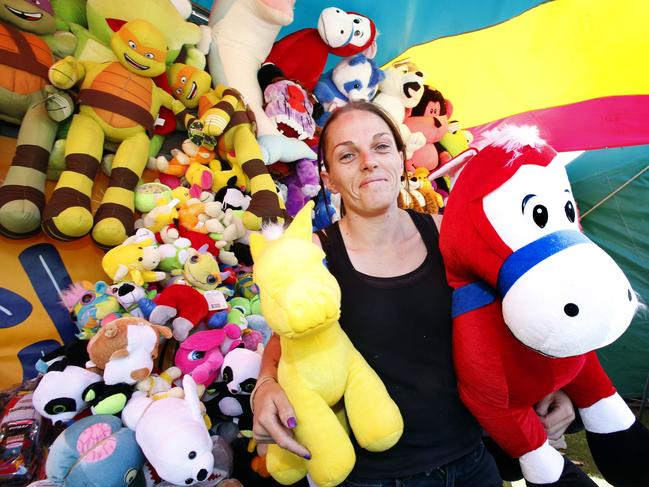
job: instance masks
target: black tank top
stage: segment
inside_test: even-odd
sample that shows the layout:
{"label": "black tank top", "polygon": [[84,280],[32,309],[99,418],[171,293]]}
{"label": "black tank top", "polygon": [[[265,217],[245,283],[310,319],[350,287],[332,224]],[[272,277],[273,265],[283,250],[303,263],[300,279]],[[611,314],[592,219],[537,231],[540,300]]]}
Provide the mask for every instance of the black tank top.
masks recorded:
{"label": "black tank top", "polygon": [[317,234],[327,257],[327,266],[340,285],[342,296],[340,324],[352,342],[383,381],[390,395],[399,407],[404,420],[404,433],[398,443],[388,451],[375,453],[362,449],[354,442],[357,458],[351,477],[374,479],[406,476],[439,467],[461,457],[477,447],[481,436],[479,425],[459,400],[451,353],[451,289],[447,284],[438,242],[438,233],[433,220],[429,215],[408,211],[428,250],[427,257],[418,268],[402,276],[382,278],[365,275],[353,269],[337,222]]}

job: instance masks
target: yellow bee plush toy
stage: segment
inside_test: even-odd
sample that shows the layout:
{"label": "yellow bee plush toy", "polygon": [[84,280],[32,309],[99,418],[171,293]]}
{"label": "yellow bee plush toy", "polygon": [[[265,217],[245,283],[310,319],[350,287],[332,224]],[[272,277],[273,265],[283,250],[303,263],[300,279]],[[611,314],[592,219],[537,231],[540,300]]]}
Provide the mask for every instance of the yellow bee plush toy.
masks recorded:
{"label": "yellow bee plush toy", "polygon": [[[79,113],[74,116],[69,132],[65,150],[66,167],[44,211],[42,228],[53,238],[64,240],[80,238],[92,230],[92,238],[99,245],[106,248],[120,245],[133,231],[134,189],[147,162],[150,139],[159,107],[164,106],[178,112],[182,110],[183,105],[154,84],[153,78],[165,72],[166,38],[156,27],[144,20],[135,20],[119,25],[111,39],[111,47],[118,61],[104,63],[82,62],[69,56],[49,67],[49,78],[52,84],[61,89],[68,89],[81,82],[78,100]],[[90,206],[92,186],[102,156],[104,138],[119,144],[113,163],[109,186],[93,219]]]}
{"label": "yellow bee plush toy", "polygon": [[355,453],[348,435],[331,408],[343,398],[349,424],[360,446],[371,451],[389,450],[398,440],[403,432],[403,421],[397,406],[390,397],[382,381],[352,344],[338,323],[341,296],[338,284],[322,262],[326,254],[312,241],[311,214],[314,202],[308,202],[281,237],[275,232],[251,233],[250,246],[254,261],[253,280],[259,286],[262,312],[272,330],[280,336],[282,354],[278,366],[278,380],[295,410],[297,425],[294,431],[296,440],[309,450],[312,457],[308,461],[276,445],[268,446],[267,468],[276,481],[286,485],[296,482],[307,474],[319,487],[331,487],[339,484],[348,476],[355,462]]}

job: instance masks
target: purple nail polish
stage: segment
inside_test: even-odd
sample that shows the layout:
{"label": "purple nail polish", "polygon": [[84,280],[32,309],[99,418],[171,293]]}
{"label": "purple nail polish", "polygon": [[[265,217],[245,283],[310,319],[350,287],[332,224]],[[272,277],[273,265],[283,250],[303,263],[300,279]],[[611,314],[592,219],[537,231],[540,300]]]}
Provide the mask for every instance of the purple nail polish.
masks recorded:
{"label": "purple nail polish", "polygon": [[292,429],[296,427],[297,423],[295,418],[294,417],[290,417],[287,421],[287,426]]}
{"label": "purple nail polish", "polygon": [[309,454],[305,455],[304,457],[306,460],[310,460],[311,459],[311,455]]}

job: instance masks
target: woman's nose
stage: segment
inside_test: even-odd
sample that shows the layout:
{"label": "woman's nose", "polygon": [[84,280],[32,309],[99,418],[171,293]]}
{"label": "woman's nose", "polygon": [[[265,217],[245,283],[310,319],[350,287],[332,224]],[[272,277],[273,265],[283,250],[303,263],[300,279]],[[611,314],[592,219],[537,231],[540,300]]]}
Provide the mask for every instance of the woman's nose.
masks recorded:
{"label": "woman's nose", "polygon": [[360,154],[361,160],[361,168],[364,169],[374,168],[377,167],[377,164],[372,155],[373,154],[363,151],[362,150]]}

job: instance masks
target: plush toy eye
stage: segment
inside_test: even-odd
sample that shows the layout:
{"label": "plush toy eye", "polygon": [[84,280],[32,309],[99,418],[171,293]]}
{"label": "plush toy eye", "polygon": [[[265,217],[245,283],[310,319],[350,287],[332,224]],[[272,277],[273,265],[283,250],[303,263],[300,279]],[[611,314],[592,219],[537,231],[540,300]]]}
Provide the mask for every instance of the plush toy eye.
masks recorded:
{"label": "plush toy eye", "polygon": [[52,411],[53,411],[54,414],[60,414],[66,412],[67,410],[66,406],[62,405],[56,405],[58,406],[54,406]]}
{"label": "plush toy eye", "polygon": [[571,201],[568,201],[565,206],[564,208],[567,218],[572,224],[575,220],[575,209]]}
{"label": "plush toy eye", "polygon": [[197,263],[199,259],[200,258],[196,255],[195,255],[191,257],[190,260],[191,263]]}
{"label": "plush toy eye", "polygon": [[358,24],[360,23],[360,19],[356,18],[354,18],[353,22],[357,24]]}
{"label": "plush toy eye", "polygon": [[195,350],[188,353],[188,360],[192,361],[196,361],[201,360],[203,359],[205,355],[205,351],[199,351]]}
{"label": "plush toy eye", "polygon": [[211,275],[209,275],[208,277],[207,275],[206,282],[209,284],[215,284],[217,281],[216,277]]}
{"label": "plush toy eye", "polygon": [[143,260],[143,257],[139,257],[138,260],[140,262],[144,261]]}
{"label": "plush toy eye", "polygon": [[232,369],[228,366],[227,366],[223,369],[222,374],[224,383],[225,382],[231,382],[233,378],[233,376]]}
{"label": "plush toy eye", "polygon": [[548,219],[548,212],[546,207],[542,205],[536,205],[533,209],[533,219],[536,225],[540,228],[544,228],[547,223]]}
{"label": "plush toy eye", "polygon": [[150,59],[154,59],[154,54],[150,53],[146,53],[145,56],[146,58]]}
{"label": "plush toy eye", "polygon": [[132,468],[127,471],[124,477],[124,481],[126,485],[129,485],[133,483],[137,476],[138,471],[137,470]]}
{"label": "plush toy eye", "polygon": [[94,298],[93,294],[89,293],[87,293],[82,296],[81,301],[83,304],[87,304],[91,302],[92,302],[93,298]]}
{"label": "plush toy eye", "polygon": [[360,30],[355,30],[354,32],[354,36],[360,36],[361,32]]}
{"label": "plush toy eye", "polygon": [[128,44],[130,48],[135,50],[137,47],[135,43],[131,39],[130,41],[129,39]]}
{"label": "plush toy eye", "polygon": [[174,91],[178,94],[182,94],[182,89],[180,88],[178,88]]}
{"label": "plush toy eye", "polygon": [[187,81],[187,77],[185,76],[180,76],[182,77],[180,79],[181,83],[185,84]]}
{"label": "plush toy eye", "polygon": [[196,458],[197,455],[195,451],[191,451],[188,455],[189,460],[190,459],[192,459]]}

